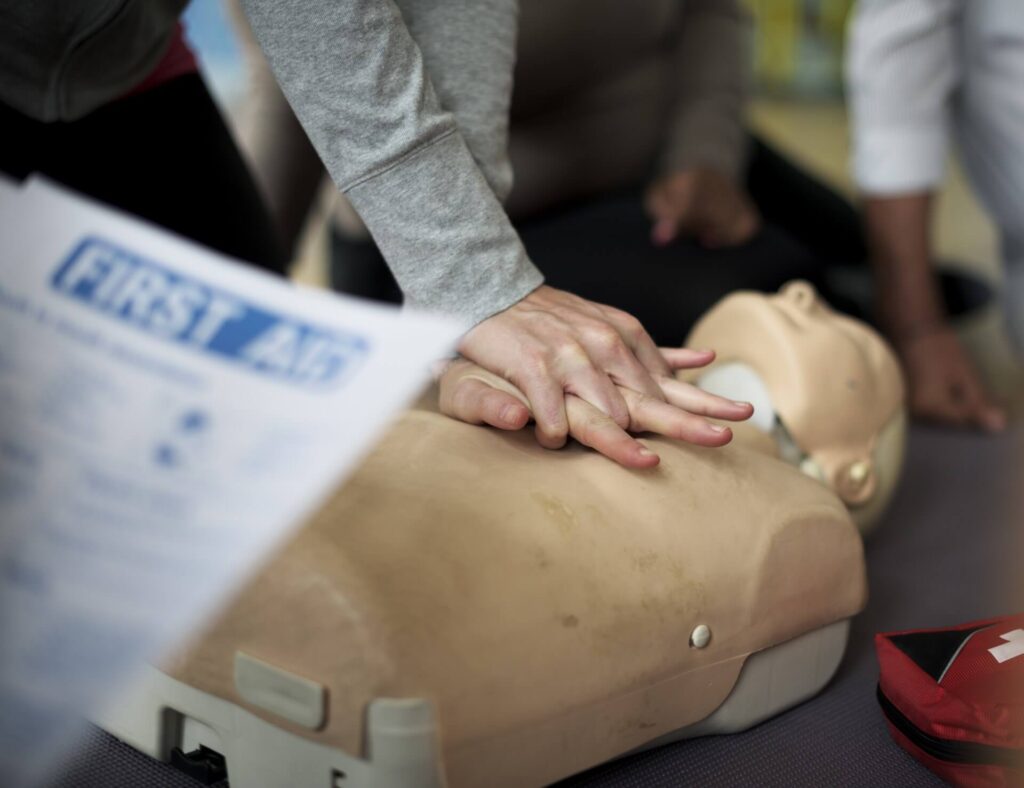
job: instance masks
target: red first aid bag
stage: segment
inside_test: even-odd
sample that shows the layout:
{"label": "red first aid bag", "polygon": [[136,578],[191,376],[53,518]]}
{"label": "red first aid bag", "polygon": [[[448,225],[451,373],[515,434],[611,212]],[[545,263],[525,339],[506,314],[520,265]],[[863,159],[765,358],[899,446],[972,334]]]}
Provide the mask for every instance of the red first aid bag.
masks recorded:
{"label": "red first aid bag", "polygon": [[950,628],[877,634],[875,642],[880,668],[878,699],[893,738],[916,758],[949,783],[964,786],[1024,786],[1024,615],[973,622]]}

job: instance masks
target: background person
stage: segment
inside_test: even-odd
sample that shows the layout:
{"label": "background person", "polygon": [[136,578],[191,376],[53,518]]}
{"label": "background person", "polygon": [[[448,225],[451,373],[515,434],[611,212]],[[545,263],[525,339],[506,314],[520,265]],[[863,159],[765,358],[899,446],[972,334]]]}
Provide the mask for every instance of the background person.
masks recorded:
{"label": "background person", "polygon": [[68,3],[45,0],[36,3],[0,3],[0,171],[19,181],[37,172],[80,192],[162,226],[226,254],[275,273],[283,273],[287,259],[259,190],[204,82],[177,20],[186,0],[117,3],[110,0]]}
{"label": "background person", "polygon": [[847,72],[853,119],[854,175],[865,198],[865,214],[875,268],[880,319],[905,364],[913,413],[948,424],[973,425],[989,430],[1002,430],[1007,419],[1002,409],[995,405],[948,321],[932,269],[931,222],[933,197],[943,178],[951,140],[955,138],[971,182],[1000,231],[1005,274],[1004,309],[1018,353],[1024,348],[1024,6],[1013,0],[860,0],[850,27]]}

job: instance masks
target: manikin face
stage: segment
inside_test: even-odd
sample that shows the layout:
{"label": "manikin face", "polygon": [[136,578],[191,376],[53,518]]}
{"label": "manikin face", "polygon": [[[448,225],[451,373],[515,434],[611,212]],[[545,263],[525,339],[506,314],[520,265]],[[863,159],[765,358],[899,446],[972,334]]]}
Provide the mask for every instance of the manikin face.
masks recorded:
{"label": "manikin face", "polygon": [[[868,505],[884,486],[887,495],[895,480],[902,451],[903,384],[896,358],[882,339],[869,326],[832,311],[807,282],[792,282],[774,296],[744,292],[730,296],[714,308],[698,323],[687,342],[690,346],[714,348],[718,354],[715,365],[697,381],[702,387],[731,398],[750,398],[755,404],[754,424],[778,437],[780,455],[830,486],[850,508]],[[880,472],[879,463],[897,465]]]}

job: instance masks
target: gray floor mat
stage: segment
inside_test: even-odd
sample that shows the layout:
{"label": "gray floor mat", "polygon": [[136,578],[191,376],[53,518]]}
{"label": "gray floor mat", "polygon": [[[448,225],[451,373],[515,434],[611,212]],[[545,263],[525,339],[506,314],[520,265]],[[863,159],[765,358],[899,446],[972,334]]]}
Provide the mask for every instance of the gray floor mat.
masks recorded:
{"label": "gray floor mat", "polygon": [[[854,621],[849,649],[835,679],[818,697],[743,734],[709,737],[678,743],[602,766],[560,783],[563,788],[586,786],[625,788],[698,784],[705,786],[933,786],[944,785],[891,741],[874,699],[877,670],[871,636],[879,631],[949,625],[974,619],[1024,610],[1024,584],[1010,585],[1010,558],[1021,554],[1024,499],[1012,483],[1024,481],[1020,452],[1024,430],[994,438],[930,428],[913,428],[905,476],[886,520],[867,545],[871,597],[867,609]],[[94,729],[54,788],[193,788],[198,784]]]}

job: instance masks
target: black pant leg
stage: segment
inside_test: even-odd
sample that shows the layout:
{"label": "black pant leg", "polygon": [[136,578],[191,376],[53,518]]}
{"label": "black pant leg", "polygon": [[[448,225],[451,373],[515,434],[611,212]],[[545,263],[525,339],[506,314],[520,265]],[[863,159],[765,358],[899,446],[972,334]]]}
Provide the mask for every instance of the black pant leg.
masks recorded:
{"label": "black pant leg", "polygon": [[802,169],[757,137],[751,139],[751,154],[747,174],[747,189],[762,216],[769,222],[784,230],[825,265],[864,265],[869,259],[860,214],[844,197]]}
{"label": "black pant leg", "polygon": [[20,179],[36,172],[105,203],[117,207],[216,250],[269,271],[284,273],[286,260],[271,219],[254,180],[212,98],[198,75],[185,75],[140,94],[115,101],[74,122],[40,123],[0,104],[0,127],[4,140],[0,150],[0,169]]}

